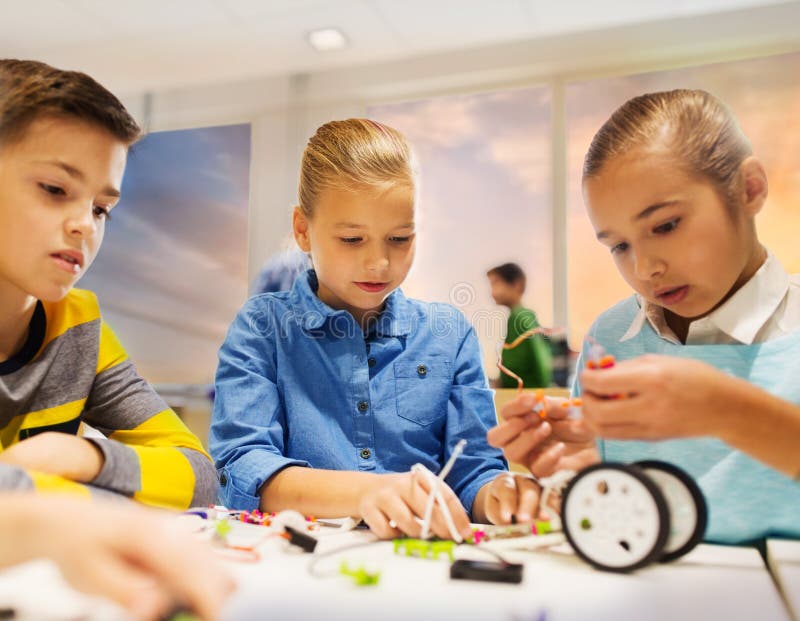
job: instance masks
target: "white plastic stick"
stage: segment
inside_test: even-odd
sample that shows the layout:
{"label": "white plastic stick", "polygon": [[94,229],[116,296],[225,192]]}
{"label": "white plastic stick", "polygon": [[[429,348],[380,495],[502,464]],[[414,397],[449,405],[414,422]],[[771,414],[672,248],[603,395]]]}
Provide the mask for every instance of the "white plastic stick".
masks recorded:
{"label": "white plastic stick", "polygon": [[423,539],[427,539],[429,535],[431,521],[434,503],[438,501],[444,515],[451,537],[459,543],[463,540],[454,523],[452,517],[441,492],[440,485],[451,471],[456,460],[463,451],[466,444],[466,440],[462,439],[456,445],[449,459],[437,478],[430,470],[429,470],[421,464],[416,464],[411,470],[423,473],[428,479],[431,489],[429,493],[423,518],[421,537]]}

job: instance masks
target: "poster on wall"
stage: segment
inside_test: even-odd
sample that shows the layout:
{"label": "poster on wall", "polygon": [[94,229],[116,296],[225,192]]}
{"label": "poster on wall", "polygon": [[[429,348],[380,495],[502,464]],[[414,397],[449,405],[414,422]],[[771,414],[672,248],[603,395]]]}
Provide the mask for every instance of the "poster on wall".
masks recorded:
{"label": "poster on wall", "polygon": [[119,338],[142,376],[156,385],[180,385],[207,391],[214,378],[217,351],[233,318],[247,296],[247,231],[251,127],[247,124],[151,133],[134,146],[130,154],[119,205],[113,210],[98,259],[77,286],[97,293],[105,318]]}

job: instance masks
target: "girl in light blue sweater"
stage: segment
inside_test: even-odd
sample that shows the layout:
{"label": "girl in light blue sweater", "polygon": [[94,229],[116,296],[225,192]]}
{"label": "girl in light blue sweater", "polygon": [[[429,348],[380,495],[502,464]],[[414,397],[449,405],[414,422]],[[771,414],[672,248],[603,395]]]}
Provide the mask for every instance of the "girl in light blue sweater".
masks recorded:
{"label": "girl in light blue sweater", "polygon": [[503,447],[509,460],[523,462],[540,476],[564,467],[579,468],[600,459],[627,462],[649,459],[669,461],[688,471],[701,486],[710,508],[706,540],[737,543],[768,536],[800,537],[800,277],[787,274],[774,256],[759,243],[754,219],[767,198],[767,175],[727,107],[707,92],[682,90],[637,96],[620,107],[595,135],[585,159],[583,175],[584,200],[599,241],[608,247],[616,266],[636,294],[601,314],[589,331],[594,340],[619,361],[612,369],[582,370],[573,392],[583,395],[583,421],[553,418],[543,424],[530,415],[530,397],[522,396],[502,410],[507,422],[489,432],[490,443]]}

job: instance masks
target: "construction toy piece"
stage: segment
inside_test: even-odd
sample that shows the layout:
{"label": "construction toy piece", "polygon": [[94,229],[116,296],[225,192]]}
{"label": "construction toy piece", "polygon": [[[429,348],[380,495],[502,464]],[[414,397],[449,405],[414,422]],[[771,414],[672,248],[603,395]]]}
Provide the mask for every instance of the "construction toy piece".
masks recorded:
{"label": "construction toy piece", "polygon": [[[630,571],[654,561],[670,562],[688,553],[702,540],[707,522],[707,505],[699,486],[687,473],[672,464],[651,460],[628,465],[611,463],[599,464],[585,469],[572,480],[563,497],[562,514],[564,532],[578,555],[595,567],[612,571]],[[617,520],[609,519],[610,514],[618,516]]]}
{"label": "construction toy piece", "polygon": [[615,364],[615,360],[614,356],[610,355],[606,355],[597,360],[589,359],[586,366],[590,369],[605,369],[613,367]]}
{"label": "construction toy piece", "polygon": [[483,540],[488,540],[488,536],[484,530],[477,528],[479,529],[474,529],[472,538],[470,542],[475,545],[479,545]]}
{"label": "construction toy piece", "polygon": [[372,572],[368,571],[362,566],[355,569],[351,569],[344,560],[340,566],[340,574],[351,578],[354,583],[359,586],[374,586],[378,584],[381,575],[379,571]]}
{"label": "construction toy piece", "polygon": [[454,559],[453,549],[454,551],[455,542],[451,541],[431,541],[419,539],[408,538],[393,540],[393,548],[395,554],[405,553],[408,557],[414,556],[420,558],[438,559],[442,555],[446,555],[452,563]]}
{"label": "construction toy piece", "polygon": [[223,518],[216,520],[214,527],[214,539],[220,542],[225,543],[229,534],[231,533],[232,527],[228,520]]}
{"label": "construction toy piece", "polygon": [[[517,389],[520,394],[523,391],[524,383],[521,377],[503,365],[502,360],[502,350],[508,350],[516,348],[524,341],[537,335],[551,336],[566,333],[562,328],[551,328],[537,327],[520,334],[515,340],[510,343],[504,343],[498,344],[497,351],[497,366],[500,371],[513,379],[517,382]],[[547,416],[543,406],[539,413],[543,419]]]}
{"label": "construction toy piece", "polygon": [[514,564],[505,562],[466,560],[468,559],[460,559],[451,565],[450,572],[451,579],[472,580],[481,581],[500,582],[518,584],[522,582],[524,565],[520,564]]}
{"label": "construction toy piece", "polygon": [[463,451],[467,443],[466,439],[461,439],[456,443],[448,460],[438,476],[434,475],[431,471],[422,464],[418,463],[412,466],[411,471],[427,478],[430,485],[430,491],[428,496],[422,521],[420,538],[426,541],[429,537],[431,521],[435,504],[437,503],[447,525],[452,540],[461,543],[463,538],[456,527],[441,490],[441,486],[458,458]]}
{"label": "construction toy piece", "polygon": [[664,496],[670,515],[670,533],[659,561],[670,562],[683,556],[696,547],[702,540],[707,523],[707,506],[703,495],[698,485],[689,475],[679,468],[669,463],[653,460],[638,462],[634,465],[642,469],[647,476],[655,482]]}
{"label": "construction toy piece", "polygon": [[307,553],[313,553],[315,550],[318,543],[318,540],[302,531],[287,525],[284,530],[291,545],[297,546]]}

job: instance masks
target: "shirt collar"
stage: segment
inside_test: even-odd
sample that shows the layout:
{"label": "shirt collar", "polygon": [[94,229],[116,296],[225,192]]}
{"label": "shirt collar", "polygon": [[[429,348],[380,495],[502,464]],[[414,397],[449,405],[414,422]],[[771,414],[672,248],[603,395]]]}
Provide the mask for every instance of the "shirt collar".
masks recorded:
{"label": "shirt collar", "polygon": [[[334,309],[325,303],[317,296],[318,282],[315,271],[311,269],[297,276],[289,296],[290,303],[297,314],[297,320],[305,330],[314,330],[319,329],[332,317],[345,314],[349,315],[348,311]],[[384,309],[379,316],[374,328],[376,334],[384,336],[404,336],[409,334],[411,330],[411,310],[409,302],[399,288],[393,291],[386,299]]]}
{"label": "shirt collar", "polygon": [[[721,306],[705,317],[692,323],[687,341],[691,340],[693,328],[697,331],[720,331],[742,344],[752,344],[758,333],[776,311],[787,293],[789,286],[789,276],[775,256],[768,250],[766,259],[755,275]],[[640,309],[629,328],[619,341],[622,342],[635,337],[647,321],[661,338],[680,345],[680,342],[666,323],[662,307],[651,303],[637,295]]]}

